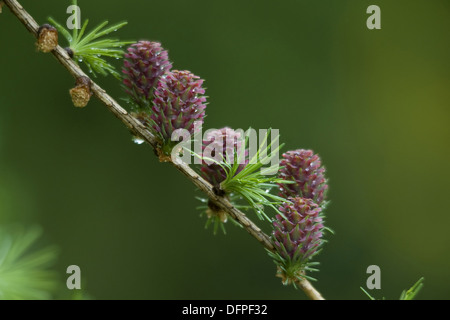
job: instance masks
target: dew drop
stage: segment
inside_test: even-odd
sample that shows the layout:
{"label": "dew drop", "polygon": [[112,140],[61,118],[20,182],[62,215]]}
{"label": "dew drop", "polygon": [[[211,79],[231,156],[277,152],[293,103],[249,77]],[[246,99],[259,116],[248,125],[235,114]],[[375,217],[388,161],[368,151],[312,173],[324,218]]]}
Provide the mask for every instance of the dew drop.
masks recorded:
{"label": "dew drop", "polygon": [[138,137],[133,137],[132,140],[133,142],[139,145],[143,144],[145,141],[142,139]]}

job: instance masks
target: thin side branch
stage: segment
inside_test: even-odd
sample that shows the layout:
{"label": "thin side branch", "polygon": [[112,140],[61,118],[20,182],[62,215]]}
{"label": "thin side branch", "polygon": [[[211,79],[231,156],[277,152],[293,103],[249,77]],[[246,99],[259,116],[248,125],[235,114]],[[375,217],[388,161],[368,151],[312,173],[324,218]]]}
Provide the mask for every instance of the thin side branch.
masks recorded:
{"label": "thin side branch", "polygon": [[[237,209],[224,197],[216,195],[213,190],[213,186],[201,177],[185,163],[181,161],[171,162],[175,167],[190,180],[201,190],[220,208],[226,212],[234,219],[240,223],[247,231],[267,249],[271,251],[275,250],[268,236],[243,213]],[[158,143],[156,137],[141,124],[138,120],[133,117],[99,86],[91,79],[91,89],[94,94],[118,119],[122,121],[129,130],[135,135],[140,137],[154,148],[158,149]],[[23,23],[30,33],[37,37],[39,26],[30,14],[15,0],[4,0],[4,2],[10,9],[15,16]],[[59,45],[52,52],[56,58],[72,75],[76,79],[83,77],[89,77],[74,62],[63,48]],[[315,300],[324,300],[321,295],[307,280],[303,280],[299,285],[309,298]]]}

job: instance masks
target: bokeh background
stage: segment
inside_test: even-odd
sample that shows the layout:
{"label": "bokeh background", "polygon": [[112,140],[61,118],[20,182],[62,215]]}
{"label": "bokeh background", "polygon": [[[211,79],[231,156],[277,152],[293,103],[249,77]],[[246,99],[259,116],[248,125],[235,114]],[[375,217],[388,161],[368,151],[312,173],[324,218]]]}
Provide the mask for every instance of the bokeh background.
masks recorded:
{"label": "bokeh background", "polygon": [[[89,18],[92,27],[106,18],[111,22],[127,20],[129,25],[116,34],[125,40],[159,40],[168,51],[176,69],[189,69],[205,79],[209,98],[205,128],[228,126],[236,128],[279,128],[286,149],[311,148],[322,156],[330,181],[328,224],[335,232],[319,258],[321,265],[316,286],[327,299],[367,299],[358,287],[365,286],[368,266],[374,264],[381,267],[381,290],[370,291],[377,298],[397,299],[404,288],[408,288],[423,275],[426,280],[421,299],[446,299],[450,298],[449,215],[448,205],[449,157],[450,46],[448,35],[450,28],[450,3],[446,0],[422,1],[370,1],[230,0],[156,1],[80,0],[82,19]],[[282,285],[274,276],[275,266],[258,243],[244,231],[229,225],[227,236],[204,229],[204,219],[200,218],[193,185],[169,165],[160,164],[149,146],[133,144],[125,127],[95,98],[82,110],[73,107],[68,92],[75,82],[52,56],[36,52],[33,37],[5,7],[0,20],[0,224],[41,225],[45,231],[44,242],[59,245],[60,253],[55,269],[60,274],[61,288],[65,287],[66,267],[74,263],[82,268],[83,289],[96,299],[304,299],[303,293]],[[42,24],[50,15],[63,23],[69,1],[39,1],[21,0],[22,5]],[[381,7],[382,30],[368,30],[366,8],[373,3]],[[103,77],[95,80],[117,99],[124,96],[116,79]]]}

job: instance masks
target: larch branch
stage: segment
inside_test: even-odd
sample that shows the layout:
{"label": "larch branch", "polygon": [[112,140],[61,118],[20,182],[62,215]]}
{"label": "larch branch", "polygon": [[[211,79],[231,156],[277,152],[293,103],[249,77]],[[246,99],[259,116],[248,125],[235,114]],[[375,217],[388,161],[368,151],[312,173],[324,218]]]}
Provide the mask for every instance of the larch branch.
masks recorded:
{"label": "larch branch", "polygon": [[[267,249],[271,251],[275,251],[269,236],[266,234],[243,213],[237,209],[224,197],[216,195],[211,184],[198,175],[193,169],[180,160],[175,162],[171,162],[174,166],[208,196],[211,201],[237,221],[257,240]],[[91,79],[91,91],[118,119],[122,121],[125,125],[132,133],[141,138],[149,144],[156,150],[158,149],[158,141],[154,135],[144,127],[144,125],[132,116],[98,85]],[[15,0],[3,0],[13,13],[36,38],[38,36],[39,25],[29,13]],[[72,75],[76,79],[83,77],[88,77],[74,61],[69,56],[65,49],[58,45],[52,52],[56,58]],[[298,284],[310,299],[317,300],[323,300],[321,294],[313,287],[309,281],[305,279]]]}

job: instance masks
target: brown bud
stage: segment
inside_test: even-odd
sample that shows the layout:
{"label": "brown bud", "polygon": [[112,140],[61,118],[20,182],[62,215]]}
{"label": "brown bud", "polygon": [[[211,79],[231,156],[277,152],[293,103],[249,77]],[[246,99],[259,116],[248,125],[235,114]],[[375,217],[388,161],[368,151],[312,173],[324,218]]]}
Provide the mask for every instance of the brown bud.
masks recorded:
{"label": "brown bud", "polygon": [[50,52],[56,48],[58,44],[58,31],[52,26],[48,24],[44,24],[39,28],[38,33],[38,40],[36,44],[38,51],[40,51],[46,53]]}
{"label": "brown bud", "polygon": [[160,162],[172,162],[172,160],[171,155],[167,155],[161,148],[157,148],[156,151],[156,153],[158,157]]}
{"label": "brown bud", "polygon": [[228,219],[227,213],[224,211],[209,199],[208,202],[208,208],[206,211],[208,218],[218,217],[220,220],[220,221],[224,223],[227,222],[227,217]]}
{"label": "brown bud", "polygon": [[73,103],[75,107],[83,108],[87,105],[92,95],[92,93],[90,89],[91,85],[91,81],[88,77],[82,76],[77,79],[75,88],[70,89],[70,94],[72,98]]}

